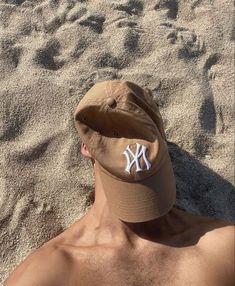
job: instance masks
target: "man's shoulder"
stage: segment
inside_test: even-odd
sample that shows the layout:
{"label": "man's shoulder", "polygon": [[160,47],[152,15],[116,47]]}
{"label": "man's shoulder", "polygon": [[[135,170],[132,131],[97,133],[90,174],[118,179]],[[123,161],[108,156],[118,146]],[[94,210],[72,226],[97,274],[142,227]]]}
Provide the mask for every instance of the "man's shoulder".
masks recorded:
{"label": "man's shoulder", "polygon": [[63,274],[67,267],[69,267],[70,263],[63,254],[59,246],[55,244],[52,244],[43,246],[34,252],[25,259],[12,273],[5,282],[4,286],[35,286],[39,285],[46,286],[58,286],[58,282],[59,280],[62,284],[62,280],[66,278]]}
{"label": "man's shoulder", "polygon": [[[234,236],[235,226],[234,222],[216,218],[208,217],[203,217],[201,222],[202,226],[204,223],[205,227],[204,228],[205,234],[202,238],[206,241],[212,240],[212,239],[218,243],[220,240],[222,242],[221,243],[226,242],[233,246],[234,242]],[[221,240],[223,237],[222,241]]]}
{"label": "man's shoulder", "polygon": [[235,222],[210,216],[201,215],[189,212],[181,209],[175,208],[174,210],[179,217],[190,226],[189,229],[194,229],[196,233],[200,234],[201,238],[204,240],[217,239],[222,236],[227,240],[230,240],[234,238]]}
{"label": "man's shoulder", "polygon": [[235,241],[234,242],[235,230],[235,225],[231,222],[220,220],[215,219],[208,223],[208,231],[202,236],[201,243],[206,245],[208,249],[210,249],[214,252],[221,252],[228,255],[234,254],[230,251],[235,248],[234,247]]}
{"label": "man's shoulder", "polygon": [[203,255],[207,261],[209,261],[211,266],[213,266],[216,272],[220,272],[224,279],[224,285],[234,285],[235,281],[235,260],[234,256],[235,238],[235,226],[232,222],[216,219],[208,223],[208,230],[201,238],[198,244],[200,251]]}
{"label": "man's shoulder", "polygon": [[217,246],[216,248],[219,252],[219,246],[222,247],[234,247],[235,222],[231,221],[208,216],[203,216],[195,214],[187,213],[187,217],[188,215],[192,221],[196,231],[200,235],[199,244],[204,244],[209,248],[215,249],[215,243]]}

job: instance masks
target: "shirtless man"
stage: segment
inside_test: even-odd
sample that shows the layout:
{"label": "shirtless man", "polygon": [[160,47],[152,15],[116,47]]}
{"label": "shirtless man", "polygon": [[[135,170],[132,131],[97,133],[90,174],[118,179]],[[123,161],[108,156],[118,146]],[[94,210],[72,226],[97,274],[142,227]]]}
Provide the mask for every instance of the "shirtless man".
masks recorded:
{"label": "shirtless man", "polygon": [[75,113],[75,124],[82,140],[81,153],[93,163],[95,180],[95,201],[85,216],[71,226],[61,234],[46,243],[27,258],[10,276],[5,282],[4,286],[154,286],[235,286],[234,269],[234,227],[233,223],[188,213],[174,207],[175,199],[175,182],[161,117],[157,106],[152,99],[151,93],[130,82],[117,80],[101,82],[93,86],[79,103]]}

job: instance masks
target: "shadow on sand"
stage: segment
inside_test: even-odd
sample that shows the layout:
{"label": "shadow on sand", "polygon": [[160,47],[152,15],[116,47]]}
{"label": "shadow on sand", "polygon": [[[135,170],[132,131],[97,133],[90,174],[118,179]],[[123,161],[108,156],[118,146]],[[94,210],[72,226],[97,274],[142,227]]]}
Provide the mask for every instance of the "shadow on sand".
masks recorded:
{"label": "shadow on sand", "polygon": [[235,187],[229,182],[224,179],[219,175],[204,165],[187,152],[183,150],[175,144],[171,142],[168,142],[168,146],[176,179],[177,197],[176,207],[180,208],[189,212],[199,214],[205,216],[210,216],[216,218],[235,222]]}

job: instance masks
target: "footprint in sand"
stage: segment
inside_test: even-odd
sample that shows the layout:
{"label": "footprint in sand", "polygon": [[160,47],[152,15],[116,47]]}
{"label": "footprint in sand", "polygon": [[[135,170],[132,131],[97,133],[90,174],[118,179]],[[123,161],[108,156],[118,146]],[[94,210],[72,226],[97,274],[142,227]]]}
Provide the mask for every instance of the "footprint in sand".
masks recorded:
{"label": "footprint in sand", "polygon": [[219,61],[221,57],[221,55],[217,53],[213,54],[211,54],[207,59],[203,67],[204,74],[208,76],[209,79],[215,79],[216,75],[216,65]]}
{"label": "footprint in sand", "polygon": [[178,36],[181,42],[182,46],[179,50],[179,55],[178,53],[179,58],[192,58],[197,57],[201,55],[205,52],[205,44],[201,36],[198,35],[194,32],[196,31],[183,31],[178,33]]}
{"label": "footprint in sand", "polygon": [[103,23],[105,20],[105,18],[99,15],[86,15],[78,21],[79,24],[83,26],[86,26],[90,28],[97,33],[99,33],[99,34],[103,32]]}
{"label": "footprint in sand", "polygon": [[43,141],[34,146],[23,149],[25,150],[15,152],[14,155],[14,156],[18,162],[30,163],[31,162],[39,159],[44,156],[52,139],[50,138],[48,139]]}
{"label": "footprint in sand", "polygon": [[47,33],[51,33],[51,34],[55,32],[63,23],[63,21],[60,16],[56,16],[54,17],[50,20],[48,22],[44,23],[44,31]]}
{"label": "footprint in sand", "polygon": [[175,19],[177,18],[178,10],[178,1],[174,0],[158,0],[154,7],[154,9],[158,12],[164,13],[169,19]]}
{"label": "footprint in sand", "polygon": [[87,13],[87,9],[85,7],[75,6],[74,8],[70,10],[68,14],[66,16],[66,20],[71,22],[75,21],[79,19]]}
{"label": "footprint in sand", "polygon": [[[125,65],[121,58],[115,57],[115,56],[111,54],[113,53],[105,52],[100,53],[98,52],[96,57],[91,56],[91,62],[93,62],[96,68],[104,68],[109,67],[119,69],[123,68]],[[95,61],[94,59],[95,57]]]}
{"label": "footprint in sand", "polygon": [[26,1],[27,0],[5,0],[6,5],[7,4],[20,5]]}
{"label": "footprint in sand", "polygon": [[131,53],[133,53],[138,50],[138,46],[140,35],[138,32],[133,29],[130,29],[126,34],[124,40],[124,48],[126,49]]}
{"label": "footprint in sand", "polygon": [[[143,41],[141,35],[145,32],[141,25],[140,21],[143,15],[144,3],[143,1],[135,1],[131,0],[126,2],[125,4],[121,4],[117,1],[111,3],[112,10],[115,17],[106,20],[104,30],[105,34],[111,30],[113,31],[111,39],[108,39],[110,49],[106,55],[102,56],[101,60],[102,66],[118,68],[122,69],[128,65],[132,61],[142,53],[146,47],[146,41]],[[103,63],[109,63],[104,65]]]}
{"label": "footprint in sand", "polygon": [[199,119],[201,126],[207,133],[211,134],[215,134],[216,128],[216,113],[215,109],[214,100],[212,93],[210,92],[209,94],[205,95],[205,96],[201,105],[199,113]]}
{"label": "footprint in sand", "polygon": [[71,10],[74,8],[75,4],[74,2],[67,1],[63,1],[51,0],[47,2],[45,1],[37,5],[36,6],[33,10],[33,18],[34,26],[35,30],[40,31],[51,34],[55,33],[59,28],[63,26],[67,19],[67,17]]}
{"label": "footprint in sand", "polygon": [[9,232],[11,233],[15,231],[19,227],[21,227],[21,222],[25,220],[23,219],[28,216],[29,211],[30,207],[30,196],[25,195],[25,196],[22,197],[18,199],[15,205],[14,210],[12,213],[11,219],[9,225]]}
{"label": "footprint in sand", "polygon": [[[207,79],[211,79],[215,77],[215,76],[212,69],[220,59],[221,55],[217,54],[211,54],[207,59],[203,67],[203,72],[205,76],[204,78],[205,80],[205,84],[208,87],[204,89],[205,94],[204,95],[203,101],[200,108],[199,115],[199,119],[201,126],[202,129],[208,134],[215,134],[217,125],[216,112],[213,92]],[[207,136],[206,133],[205,136]]]}
{"label": "footprint in sand", "polygon": [[179,59],[185,59],[192,58],[200,56],[205,53],[206,50],[205,43],[202,37],[195,32],[194,30],[190,30],[186,28],[182,27],[179,27],[167,22],[165,23],[160,24],[160,26],[164,26],[170,29],[170,31],[167,35],[167,38],[170,44],[178,44],[179,46],[179,50],[178,55]]}
{"label": "footprint in sand", "polygon": [[115,20],[111,23],[110,24],[111,27],[114,26],[114,29],[117,28],[116,33],[113,35],[112,40],[113,46],[117,47],[117,44],[120,48],[119,51],[124,51],[127,53],[133,54],[139,50],[139,42],[141,35],[144,31],[144,29],[139,25],[138,21],[137,21],[130,19],[125,18],[127,17],[122,17]]}
{"label": "footprint in sand", "polygon": [[59,50],[60,52],[60,44],[58,40],[54,39],[52,39],[46,43],[44,47],[40,48],[37,49],[35,53],[34,60],[37,65],[41,67],[49,70],[53,70],[55,71],[59,69],[63,66],[64,62],[63,60],[60,60],[56,57],[60,55]]}
{"label": "footprint in sand", "polygon": [[8,38],[2,38],[0,41],[0,61],[4,63],[0,66],[4,69],[1,72],[1,74],[5,72],[11,71],[17,68],[17,67],[19,63],[22,52],[22,49],[19,47],[15,46],[15,45],[14,41]]}
{"label": "footprint in sand", "polygon": [[134,0],[130,0],[125,4],[119,4],[113,3],[113,7],[114,9],[119,11],[123,11],[130,15],[141,15],[143,11],[143,1]]}

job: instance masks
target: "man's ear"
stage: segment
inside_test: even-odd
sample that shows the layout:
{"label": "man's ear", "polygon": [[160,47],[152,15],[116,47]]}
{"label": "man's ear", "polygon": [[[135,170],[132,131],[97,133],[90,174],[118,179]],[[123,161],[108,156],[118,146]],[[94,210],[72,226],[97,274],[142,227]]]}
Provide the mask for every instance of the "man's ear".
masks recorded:
{"label": "man's ear", "polygon": [[92,158],[87,147],[84,142],[82,142],[81,147],[81,152],[84,157],[88,158]]}

